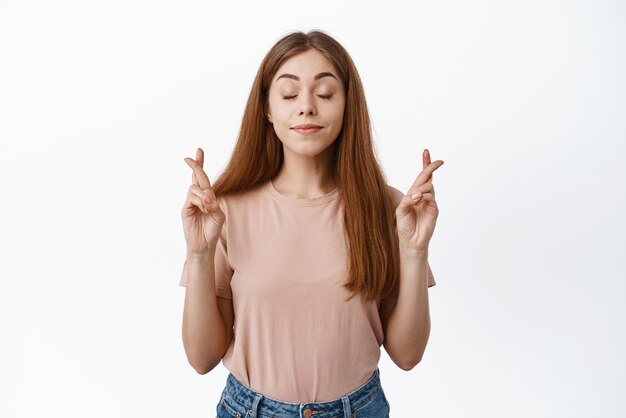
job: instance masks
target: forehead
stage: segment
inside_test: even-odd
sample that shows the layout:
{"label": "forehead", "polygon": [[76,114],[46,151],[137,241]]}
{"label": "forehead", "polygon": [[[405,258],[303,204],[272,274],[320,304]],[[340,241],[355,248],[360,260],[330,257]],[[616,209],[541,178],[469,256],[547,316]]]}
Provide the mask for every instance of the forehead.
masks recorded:
{"label": "forehead", "polygon": [[[314,49],[310,49],[291,57],[280,66],[274,77],[272,83],[311,83],[325,81],[335,82],[340,78],[337,72],[329,59],[328,59],[318,51]],[[323,77],[318,80],[314,80],[315,75],[324,72],[328,72],[333,74],[337,79],[330,77]],[[290,77],[280,77],[284,74],[292,74],[300,79],[296,80]]]}

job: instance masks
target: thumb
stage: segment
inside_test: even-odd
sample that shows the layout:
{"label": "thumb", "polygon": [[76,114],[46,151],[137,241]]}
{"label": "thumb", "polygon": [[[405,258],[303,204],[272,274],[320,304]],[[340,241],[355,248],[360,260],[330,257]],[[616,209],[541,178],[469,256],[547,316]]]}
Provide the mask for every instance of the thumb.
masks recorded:
{"label": "thumb", "polygon": [[403,196],[403,197],[396,209],[396,217],[401,218],[409,214],[412,209],[412,206],[419,200],[421,196],[421,192],[415,191],[412,195],[408,196],[408,195]]}

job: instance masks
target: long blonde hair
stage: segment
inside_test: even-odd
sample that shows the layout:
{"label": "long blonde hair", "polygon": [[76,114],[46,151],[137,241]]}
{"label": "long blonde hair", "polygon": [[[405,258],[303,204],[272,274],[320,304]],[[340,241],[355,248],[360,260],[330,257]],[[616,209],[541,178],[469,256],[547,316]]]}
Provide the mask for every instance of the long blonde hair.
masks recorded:
{"label": "long blonde hair", "polygon": [[314,48],[328,58],[338,72],[343,83],[346,98],[341,131],[332,146],[332,165],[339,195],[344,207],[344,216],[343,220],[349,260],[348,278],[344,286],[351,294],[348,300],[360,293],[369,301],[387,297],[399,280],[399,259],[393,199],[374,150],[369,116],[362,84],[356,68],[347,51],[334,38],[319,30],[313,30],[306,33],[299,31],[292,32],[278,40],[265,56],[256,74],[246,106],[237,140],[228,163],[222,172],[211,185],[217,197],[244,192],[274,178],[278,173],[284,159],[282,145],[271,124],[266,118],[269,88],[272,80],[281,65],[292,56]]}

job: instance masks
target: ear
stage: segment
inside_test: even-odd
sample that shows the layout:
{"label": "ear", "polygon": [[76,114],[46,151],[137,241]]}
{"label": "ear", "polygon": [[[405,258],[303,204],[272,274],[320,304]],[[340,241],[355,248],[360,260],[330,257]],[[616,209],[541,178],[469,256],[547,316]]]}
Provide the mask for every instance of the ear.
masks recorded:
{"label": "ear", "polygon": [[265,115],[271,124],[272,123],[273,123],[272,117],[270,111],[269,112],[269,107],[266,103],[264,106],[264,111]]}

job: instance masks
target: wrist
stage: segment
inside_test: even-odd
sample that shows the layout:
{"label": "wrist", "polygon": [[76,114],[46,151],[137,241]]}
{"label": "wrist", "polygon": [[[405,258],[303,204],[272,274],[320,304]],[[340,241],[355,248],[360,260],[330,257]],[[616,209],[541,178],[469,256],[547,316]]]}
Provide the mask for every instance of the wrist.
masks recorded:
{"label": "wrist", "polygon": [[401,255],[407,256],[415,258],[428,258],[428,248],[418,248],[411,244],[406,242],[401,241],[399,246]]}
{"label": "wrist", "polygon": [[188,261],[194,261],[196,260],[201,261],[206,258],[214,257],[216,248],[215,246],[210,246],[203,250],[187,250],[186,257]]}

